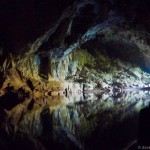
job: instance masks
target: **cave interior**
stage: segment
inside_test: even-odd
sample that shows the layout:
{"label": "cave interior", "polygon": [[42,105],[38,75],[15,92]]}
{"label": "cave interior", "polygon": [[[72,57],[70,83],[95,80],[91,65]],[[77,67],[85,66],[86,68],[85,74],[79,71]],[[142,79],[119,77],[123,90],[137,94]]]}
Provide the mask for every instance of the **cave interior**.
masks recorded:
{"label": "cave interior", "polygon": [[0,100],[0,150],[85,150],[123,150],[150,149],[150,15],[149,11],[150,5],[150,0],[24,0],[20,1],[16,0],[1,0],[0,3]]}

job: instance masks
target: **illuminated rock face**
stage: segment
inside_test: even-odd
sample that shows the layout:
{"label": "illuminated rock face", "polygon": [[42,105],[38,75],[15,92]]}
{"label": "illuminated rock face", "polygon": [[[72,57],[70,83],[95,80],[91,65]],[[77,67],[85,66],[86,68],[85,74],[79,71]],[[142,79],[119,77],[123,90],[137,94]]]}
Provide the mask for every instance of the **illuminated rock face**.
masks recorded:
{"label": "illuminated rock face", "polygon": [[[10,26],[6,25],[8,18],[8,21],[13,19],[11,15],[3,21],[3,26],[11,31],[10,33],[6,34],[4,29],[3,33],[6,38],[2,40],[2,44],[1,55],[6,57],[11,50],[7,50],[11,45],[12,53],[16,66],[26,78],[33,78],[40,81],[41,79],[50,81],[53,80],[62,80],[82,81],[87,78],[86,82],[93,81],[97,83],[100,77],[93,73],[89,74],[89,77],[85,76],[81,77],[80,74],[86,74],[86,71],[92,70],[106,72],[113,68],[111,61],[112,58],[119,59],[136,65],[140,67],[145,71],[149,71],[149,35],[142,30],[138,30],[135,26],[133,30],[131,26],[139,25],[139,21],[142,17],[138,16],[141,11],[141,7],[143,7],[146,13],[148,7],[144,5],[144,2],[136,4],[132,2],[125,2],[121,5],[119,1],[112,1],[102,2],[90,0],[86,1],[65,1],[65,3],[56,0],[55,2],[51,2],[47,1],[44,3],[31,1],[31,6],[27,1],[22,4],[30,8],[27,12],[26,7],[22,7],[20,2],[17,3],[16,7],[19,12],[20,9],[20,14],[16,17],[15,24],[11,26],[12,30],[10,30]],[[130,4],[137,9],[126,11],[127,8]],[[130,73],[131,76],[141,78],[139,74],[134,73]],[[108,83],[113,82],[110,74]],[[32,18],[36,18],[38,20],[34,20],[31,27]],[[147,22],[142,25],[147,29]],[[45,8],[43,11],[39,11],[40,7]],[[26,21],[27,26],[23,25],[23,21]],[[17,22],[21,21],[22,25],[17,24]],[[127,67],[123,71],[124,72],[128,71]],[[2,2],[4,9],[6,4]],[[16,14],[15,10],[9,10]],[[57,7],[56,3],[62,4]],[[145,17],[145,13],[140,15]],[[39,22],[43,23],[39,27]],[[33,32],[24,32],[27,30]],[[13,36],[12,31],[14,34],[14,38],[10,37]],[[13,45],[12,45],[8,42],[13,42]],[[59,8],[54,11],[55,7]],[[6,39],[8,35],[10,39]],[[81,51],[76,51],[81,48]],[[53,10],[55,13],[51,14]],[[23,20],[19,19],[23,17]],[[23,32],[22,29],[26,30]],[[5,45],[7,45],[5,50]],[[32,5],[33,11],[31,8]]]}

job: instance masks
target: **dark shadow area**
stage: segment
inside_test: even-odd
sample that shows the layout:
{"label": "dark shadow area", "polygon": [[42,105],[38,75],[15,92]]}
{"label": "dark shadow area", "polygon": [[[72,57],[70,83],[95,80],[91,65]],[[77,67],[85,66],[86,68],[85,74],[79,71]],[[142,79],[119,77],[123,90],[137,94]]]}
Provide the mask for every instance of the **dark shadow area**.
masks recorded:
{"label": "dark shadow area", "polygon": [[[130,143],[130,141],[134,140],[134,139],[137,135],[136,136],[137,130],[137,126],[138,116],[137,114],[130,118],[126,118],[123,122],[120,122],[117,118],[117,116],[113,115],[110,114],[114,112],[107,110],[99,114],[97,125],[98,124],[93,133],[87,137],[86,138],[86,147],[90,148],[88,149],[91,150],[120,150],[124,149],[124,147]],[[111,121],[108,125],[107,122],[108,120],[103,119],[111,116],[113,119],[112,122]]]}
{"label": "dark shadow area", "polygon": [[0,88],[1,88],[5,79],[4,80],[3,74],[4,73],[0,72]]}
{"label": "dark shadow area", "polygon": [[142,70],[149,73],[150,72],[149,68],[149,64],[148,61],[145,60],[145,57],[142,52],[141,54],[139,47],[135,44],[128,41],[125,42],[121,40],[113,40],[113,37],[111,40],[107,40],[109,41],[103,39],[104,37],[104,35],[102,34],[100,35],[99,35],[93,40],[87,42],[82,45],[82,46],[83,49],[87,49],[89,53],[95,57],[97,56],[96,50],[97,51],[99,51],[106,56],[107,56],[111,59],[119,59],[128,63],[139,66]]}
{"label": "dark shadow area", "polygon": [[13,51],[13,53],[18,53],[22,52],[17,50],[26,47],[28,43],[32,42],[35,40],[51,27],[59,18],[63,12],[66,8],[67,7],[72,5],[75,0],[54,0],[56,1],[50,0],[46,0],[42,1],[38,0],[24,0],[20,1],[16,0],[1,0],[0,3],[0,17],[2,21],[1,20],[0,29],[0,39],[3,45],[3,48],[8,51]]}
{"label": "dark shadow area", "polygon": [[13,92],[13,87],[9,87],[6,89],[7,93],[5,95],[0,97],[0,107],[1,109],[5,109],[10,110],[20,103],[22,103],[24,100],[25,95],[24,90],[20,89],[19,89],[17,93]]}
{"label": "dark shadow area", "polygon": [[34,103],[35,103],[33,99],[32,99],[27,108],[27,109],[31,111],[33,109],[34,105]]}
{"label": "dark shadow area", "polygon": [[50,61],[48,57],[45,57],[41,56],[40,59],[41,63],[39,67],[39,76],[47,80],[48,79],[49,67],[49,61]]}
{"label": "dark shadow area", "polygon": [[53,123],[52,114],[50,114],[50,110],[51,109],[47,108],[41,112],[40,117],[42,128],[42,134],[39,138],[41,142],[45,147],[47,149],[54,149],[55,145],[54,146],[53,133]]}
{"label": "dark shadow area", "polygon": [[137,141],[138,142],[135,142],[127,149],[130,150],[147,149],[149,149],[150,147],[150,105],[149,107],[141,109],[140,113],[139,114],[138,128]]}
{"label": "dark shadow area", "polygon": [[138,145],[142,147],[143,146],[147,147],[150,146],[150,106],[146,108],[145,108],[140,111],[139,118],[139,123],[138,138],[138,142],[137,140]]}
{"label": "dark shadow area", "polygon": [[29,78],[27,81],[27,84],[32,91],[34,90],[34,87],[32,82]]}

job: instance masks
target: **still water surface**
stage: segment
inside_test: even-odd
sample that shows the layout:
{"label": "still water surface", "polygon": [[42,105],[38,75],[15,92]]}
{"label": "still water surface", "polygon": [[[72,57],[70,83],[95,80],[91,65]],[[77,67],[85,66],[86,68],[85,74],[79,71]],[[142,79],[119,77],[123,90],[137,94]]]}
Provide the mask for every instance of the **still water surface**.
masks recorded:
{"label": "still water surface", "polygon": [[[138,131],[138,119],[139,113],[141,109],[149,106],[150,97],[150,93],[147,91],[127,91],[123,93],[119,93],[110,95],[106,93],[96,94],[92,93],[86,94],[80,93],[67,95],[67,97],[63,95],[62,96],[48,97],[43,100],[32,100],[32,106],[25,111],[24,106],[29,100],[21,104],[16,105],[13,109],[8,111],[6,118],[2,120],[1,125],[0,132],[4,134],[0,134],[0,142],[1,146],[4,150],[9,148],[20,149],[33,149],[37,150],[56,149],[75,149],[98,150],[121,150],[127,147],[136,140]],[[19,114],[24,110],[23,115]]]}

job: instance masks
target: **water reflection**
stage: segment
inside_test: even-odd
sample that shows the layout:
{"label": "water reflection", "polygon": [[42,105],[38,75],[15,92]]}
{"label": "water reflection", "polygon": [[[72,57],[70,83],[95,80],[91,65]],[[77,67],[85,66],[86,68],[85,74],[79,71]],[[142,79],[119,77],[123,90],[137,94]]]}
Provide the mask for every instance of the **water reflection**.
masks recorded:
{"label": "water reflection", "polygon": [[[133,92],[125,93],[127,92],[117,94],[109,95],[106,93],[96,95],[92,93],[84,95],[82,101],[75,101],[72,96],[70,102],[76,102],[65,106],[64,106],[55,111],[60,114],[56,116],[55,120],[58,124],[57,125],[61,127],[66,128],[82,141],[83,140],[86,146],[83,147],[86,149],[115,149],[115,150],[124,148],[128,145],[133,141],[136,140],[138,117],[138,113],[141,108],[148,106],[150,97],[149,93],[145,93],[142,91],[135,91],[137,92],[131,91]],[[72,117],[69,115],[72,114]]]}
{"label": "water reflection", "polygon": [[125,91],[121,93],[116,93],[110,94],[97,92],[75,93],[67,94],[67,96],[62,94],[62,95],[42,97],[37,99],[31,99],[27,98],[23,103],[17,105],[10,110],[0,110],[5,114],[1,120],[1,127],[0,132],[4,134],[0,134],[0,146],[5,150],[13,147],[15,149],[33,149],[37,150],[54,149],[77,149],[100,150],[119,150],[123,149],[129,145],[136,140],[137,135],[138,121],[138,114],[141,109],[149,105],[150,97],[150,93],[146,91]]}

